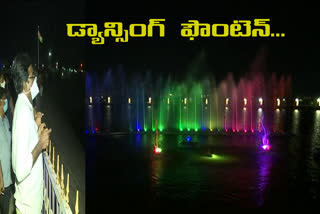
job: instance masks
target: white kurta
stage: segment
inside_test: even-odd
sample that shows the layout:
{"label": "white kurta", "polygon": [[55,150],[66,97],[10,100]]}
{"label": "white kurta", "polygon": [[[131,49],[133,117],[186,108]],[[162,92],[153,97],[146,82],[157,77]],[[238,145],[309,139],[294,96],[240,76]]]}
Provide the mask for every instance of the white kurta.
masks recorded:
{"label": "white kurta", "polygon": [[13,120],[12,135],[12,164],[13,170],[16,176],[15,186],[16,190],[14,196],[16,200],[16,206],[22,214],[30,214],[28,213],[36,214],[41,213],[43,198],[43,157],[41,152],[33,167],[32,165],[33,161],[32,152],[38,142],[37,126],[35,120],[34,121],[33,107],[25,94],[22,93],[18,95],[15,107]]}

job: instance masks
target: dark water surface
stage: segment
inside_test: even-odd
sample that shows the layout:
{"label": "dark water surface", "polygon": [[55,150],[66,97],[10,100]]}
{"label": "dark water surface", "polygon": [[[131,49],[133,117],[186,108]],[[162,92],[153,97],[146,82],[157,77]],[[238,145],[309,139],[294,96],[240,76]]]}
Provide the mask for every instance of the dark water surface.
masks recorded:
{"label": "dark water surface", "polygon": [[198,133],[189,135],[198,143],[192,147],[180,144],[188,135],[180,133],[172,134],[159,134],[158,141],[160,146],[163,150],[160,155],[154,155],[153,150],[153,144],[156,140],[155,133],[135,134],[117,134],[101,136],[94,136],[86,135],[86,187],[87,209],[90,213],[94,210],[123,209],[153,210],[165,208],[178,208],[185,211],[190,210],[208,209],[212,211],[217,208],[276,208],[309,207],[320,203],[320,161],[317,161],[313,153],[315,149],[320,148],[320,111],[310,110],[294,110],[286,113],[285,131],[291,135],[270,137],[271,151],[263,152],[259,146],[260,142],[258,136],[217,136]]}

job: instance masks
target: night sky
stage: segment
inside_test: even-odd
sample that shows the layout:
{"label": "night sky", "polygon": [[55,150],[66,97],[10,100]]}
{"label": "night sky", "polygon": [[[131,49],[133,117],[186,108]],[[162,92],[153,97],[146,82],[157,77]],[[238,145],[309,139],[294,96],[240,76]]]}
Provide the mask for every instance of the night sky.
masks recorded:
{"label": "night sky", "polygon": [[[286,3],[268,4],[249,4],[243,1],[236,4],[226,1],[221,2],[215,1],[203,4],[199,0],[195,3],[175,6],[158,2],[151,2],[143,3],[135,2],[128,5],[123,2],[117,3],[108,1],[105,7],[92,1],[78,1],[74,4],[59,0],[54,2],[48,1],[18,1],[6,4],[0,14],[2,30],[0,37],[0,59],[4,61],[13,57],[19,50],[27,50],[33,57],[36,63],[37,55],[36,27],[38,23],[45,43],[40,46],[41,52],[40,61],[48,60],[48,49],[52,49],[54,59],[66,64],[72,65],[83,62],[89,71],[103,71],[110,67],[115,67],[119,64],[123,64],[126,72],[150,70],[155,73],[182,76],[186,74],[190,65],[195,62],[202,64],[219,80],[223,80],[228,72],[232,72],[237,79],[250,71],[250,67],[257,55],[264,50],[266,63],[264,69],[267,74],[273,72],[280,74],[288,74],[292,76],[294,93],[298,95],[307,95],[316,96],[320,95],[320,88],[316,87],[320,77],[316,61],[318,57],[316,46],[318,39],[315,34],[316,28],[307,17],[313,13],[312,7],[300,4],[298,13],[293,12],[292,6]],[[97,23],[100,30],[106,21],[122,21],[126,28],[133,23],[148,23],[148,18],[165,18],[165,30],[166,36],[162,38],[155,36],[151,38],[129,38],[129,43],[117,43],[107,38],[105,45],[93,46],[88,39],[78,38],[67,38],[65,23]],[[286,32],[286,38],[203,38],[199,37],[192,41],[180,36],[181,23],[185,23],[190,19],[195,19],[203,23],[231,23],[236,19],[247,19],[252,20],[256,18],[270,18],[271,32]]]}

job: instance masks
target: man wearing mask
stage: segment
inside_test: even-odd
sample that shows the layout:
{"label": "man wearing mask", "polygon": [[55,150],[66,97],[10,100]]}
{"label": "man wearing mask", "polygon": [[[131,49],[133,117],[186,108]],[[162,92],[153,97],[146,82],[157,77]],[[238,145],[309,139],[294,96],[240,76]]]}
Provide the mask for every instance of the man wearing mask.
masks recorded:
{"label": "man wearing mask", "polygon": [[5,89],[0,86],[0,210],[2,214],[9,214],[9,205],[11,197],[12,191],[12,187],[11,166],[11,134],[9,130],[9,124],[8,119],[5,114],[8,108],[8,101],[6,97]]}
{"label": "man wearing mask", "polygon": [[11,128],[12,126],[12,121],[14,109],[13,99],[10,92],[8,85],[9,85],[9,79],[7,75],[5,77],[4,71],[0,71],[0,88],[4,88],[6,91],[6,96],[8,101],[8,105],[9,107],[7,112],[5,113],[9,121],[9,124]]}
{"label": "man wearing mask", "polygon": [[18,95],[14,111],[12,133],[12,167],[16,177],[15,184],[15,192],[14,196],[16,200],[15,204],[17,214],[40,214],[42,209],[43,199],[43,160],[42,151],[48,147],[51,129],[45,128],[45,124],[41,123],[41,118],[43,114],[34,114],[34,110],[32,104],[33,99],[36,97],[39,91],[37,86],[36,77],[33,70],[31,58],[26,54],[19,54],[15,59],[12,66],[12,76],[15,88]]}

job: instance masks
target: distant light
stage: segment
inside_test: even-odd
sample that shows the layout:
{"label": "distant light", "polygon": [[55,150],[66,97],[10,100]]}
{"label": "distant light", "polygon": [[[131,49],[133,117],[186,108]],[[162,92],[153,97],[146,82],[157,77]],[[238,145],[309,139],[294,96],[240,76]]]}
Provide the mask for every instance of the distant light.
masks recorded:
{"label": "distant light", "polygon": [[187,104],[187,98],[184,98],[184,104]]}
{"label": "distant light", "polygon": [[210,129],[210,131],[213,131],[213,129]]}
{"label": "distant light", "polygon": [[275,110],[278,112],[280,112],[280,109],[278,108]]}
{"label": "distant light", "polygon": [[89,100],[90,104],[92,104],[92,97],[90,95]]}
{"label": "distant light", "polygon": [[318,105],[320,108],[320,98],[317,99]]}
{"label": "distant light", "polygon": [[214,159],[216,159],[220,157],[214,154],[211,154],[211,157]]}
{"label": "distant light", "polygon": [[62,71],[62,76],[64,76],[64,73]]}
{"label": "distant light", "polygon": [[259,104],[262,105],[263,105],[263,100],[260,96],[259,100]]}
{"label": "distant light", "polygon": [[96,131],[100,130],[96,127],[95,130]]}
{"label": "distant light", "polygon": [[280,106],[280,98],[277,98],[277,106]]}
{"label": "distant light", "polygon": [[246,107],[244,107],[243,110],[246,111]]}
{"label": "distant light", "polygon": [[52,54],[49,50],[49,56],[53,55]]}
{"label": "distant light", "polygon": [[286,101],[284,97],[283,99],[284,103]]}
{"label": "distant light", "polygon": [[128,103],[131,104],[131,98],[128,98]]}
{"label": "distant light", "polygon": [[85,130],[85,134],[88,134],[88,130]]}
{"label": "distant light", "polygon": [[297,108],[299,105],[299,99],[297,98],[296,97],[295,101]]}
{"label": "distant light", "polygon": [[247,100],[248,99],[244,98],[244,103],[245,107],[247,104]]}
{"label": "distant light", "polygon": [[152,100],[152,98],[150,96],[148,99],[148,104],[151,104]]}
{"label": "distant light", "polygon": [[83,66],[83,64],[80,64],[81,69]]}
{"label": "distant light", "polygon": [[208,99],[206,98],[205,103],[207,106],[208,102]]}
{"label": "distant light", "polygon": [[228,107],[225,107],[225,110],[228,110]]}
{"label": "distant light", "polygon": [[167,101],[168,104],[170,104],[170,98],[168,98]]}
{"label": "distant light", "polygon": [[262,107],[258,108],[258,112],[262,112],[262,108],[260,108]]}
{"label": "distant light", "polygon": [[107,99],[108,104],[112,103],[111,102],[111,98],[109,96]]}
{"label": "distant light", "polygon": [[229,98],[228,99],[227,97],[225,102],[227,106],[229,102]]}

